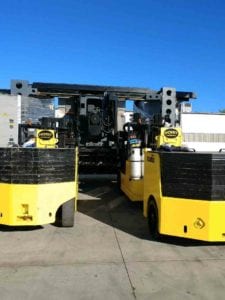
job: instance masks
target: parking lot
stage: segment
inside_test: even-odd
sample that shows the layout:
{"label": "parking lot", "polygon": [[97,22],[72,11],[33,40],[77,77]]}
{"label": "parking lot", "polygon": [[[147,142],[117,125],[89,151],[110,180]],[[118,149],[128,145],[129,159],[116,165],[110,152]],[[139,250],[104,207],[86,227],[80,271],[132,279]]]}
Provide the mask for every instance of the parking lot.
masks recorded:
{"label": "parking lot", "polygon": [[81,179],[78,208],[76,215],[76,224],[74,228],[61,228],[51,225],[28,228],[20,228],[1,226],[0,253],[0,279],[1,299],[109,299],[223,299],[225,292],[225,244],[210,244],[176,238],[166,237],[160,242],[150,241],[148,234],[147,220],[142,216],[141,203],[132,203],[118,190],[116,182],[112,178],[93,180]]}

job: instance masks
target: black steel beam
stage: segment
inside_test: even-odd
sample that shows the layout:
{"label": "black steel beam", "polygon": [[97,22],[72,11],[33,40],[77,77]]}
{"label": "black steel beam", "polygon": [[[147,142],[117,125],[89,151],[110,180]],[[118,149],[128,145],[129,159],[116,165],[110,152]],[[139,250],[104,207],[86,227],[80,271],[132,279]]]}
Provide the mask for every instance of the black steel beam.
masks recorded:
{"label": "black steel beam", "polygon": [[70,84],[50,83],[45,83],[35,82],[32,84],[32,88],[36,88],[38,91],[43,92],[62,92],[70,93],[68,92],[74,93],[75,91],[79,92],[98,93],[111,92],[128,93],[141,94],[145,94],[151,92],[151,90],[147,88],[124,87],[116,86],[103,86],[95,85],[75,84]]}
{"label": "black steel beam", "polygon": [[193,92],[185,92],[177,91],[176,94],[177,99],[180,101],[188,101],[190,99],[196,99],[197,97],[195,93]]}
{"label": "black steel beam", "polygon": [[[51,83],[35,82],[30,85],[28,81],[22,80],[11,80],[11,91],[7,89],[0,89],[0,94],[15,94],[28,95],[41,98],[58,96],[65,97],[71,97],[75,95],[102,95],[105,93],[113,93],[117,96],[119,100],[124,100],[128,99],[137,100],[161,100],[161,90],[158,91],[147,88],[128,87],[114,86],[89,85],[83,84],[73,84],[55,83]],[[196,98],[196,93],[190,92],[176,91],[176,97],[178,101],[187,101]]]}
{"label": "black steel beam", "polygon": [[10,94],[11,93],[10,89],[0,89],[0,94]]}
{"label": "black steel beam", "polygon": [[[108,92],[114,93],[119,96],[123,98],[134,98],[134,100],[142,99],[146,99],[146,95],[149,95],[159,93],[158,91],[152,90],[148,88],[124,87],[118,86],[102,86],[96,85],[74,84],[47,83],[35,82],[32,84],[32,88],[37,90],[38,93],[43,94],[45,93],[50,95],[65,94],[81,94],[83,93],[96,95],[101,94]],[[177,91],[176,94],[178,100],[183,101],[196,98],[195,93],[191,92],[183,92]]]}

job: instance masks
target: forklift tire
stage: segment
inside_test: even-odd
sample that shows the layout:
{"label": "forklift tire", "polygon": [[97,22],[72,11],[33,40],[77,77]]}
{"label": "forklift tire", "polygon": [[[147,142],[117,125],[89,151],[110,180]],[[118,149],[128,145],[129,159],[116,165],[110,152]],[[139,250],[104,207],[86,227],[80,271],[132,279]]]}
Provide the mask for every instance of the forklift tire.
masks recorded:
{"label": "forklift tire", "polygon": [[157,206],[154,200],[150,200],[148,211],[148,224],[149,228],[150,236],[152,240],[158,240],[160,237],[159,228],[158,211]]}
{"label": "forklift tire", "polygon": [[62,227],[72,227],[74,226],[74,222],[75,204],[74,198],[68,201],[63,204],[62,205],[59,210],[59,225]]}

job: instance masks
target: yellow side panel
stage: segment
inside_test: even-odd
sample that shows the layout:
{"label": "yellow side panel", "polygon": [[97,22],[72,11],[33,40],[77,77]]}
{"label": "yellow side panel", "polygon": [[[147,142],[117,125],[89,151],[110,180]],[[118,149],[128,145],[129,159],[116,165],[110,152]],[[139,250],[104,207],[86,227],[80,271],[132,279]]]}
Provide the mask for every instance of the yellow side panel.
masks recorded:
{"label": "yellow side panel", "polygon": [[131,163],[130,161],[126,161],[126,173],[121,172],[121,189],[127,196],[131,201],[142,201],[143,199],[143,178],[136,180],[130,178],[130,167],[131,169],[130,163]]}
{"label": "yellow side panel", "polygon": [[79,185],[79,180],[78,167],[79,163],[78,165],[79,161],[79,150],[77,146],[75,149],[76,150],[75,153],[75,211],[77,211],[77,201],[78,197]]}
{"label": "yellow side panel", "polygon": [[161,206],[161,183],[160,166],[160,162],[159,155],[160,154],[149,151],[145,152],[144,173],[144,204],[143,208],[144,210],[143,212],[145,217],[147,217],[148,211],[148,204],[150,196],[153,196],[159,210]]}
{"label": "yellow side panel", "polygon": [[196,239],[207,241],[225,241],[225,201],[213,201],[199,200],[187,199],[171,198],[163,197],[161,204],[161,210],[159,213],[161,222],[159,230],[162,234],[166,234],[171,235]]}
{"label": "yellow side panel", "polygon": [[77,196],[77,182],[65,182],[63,183],[37,184],[10,184],[0,183],[0,224],[11,225],[38,225],[52,223],[55,221],[55,214],[60,205],[69,200],[75,197],[75,206],[76,208]]}

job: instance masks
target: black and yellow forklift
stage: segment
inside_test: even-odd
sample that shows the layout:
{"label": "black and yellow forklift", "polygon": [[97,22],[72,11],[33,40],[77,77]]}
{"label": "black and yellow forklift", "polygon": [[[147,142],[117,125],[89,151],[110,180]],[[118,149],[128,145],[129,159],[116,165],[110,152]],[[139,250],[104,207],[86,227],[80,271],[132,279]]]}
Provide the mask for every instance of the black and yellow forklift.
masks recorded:
{"label": "black and yellow forklift", "polygon": [[131,201],[143,201],[143,213],[148,219],[149,228],[151,237],[156,239],[163,235],[167,235],[213,242],[225,242],[225,155],[224,151],[216,152],[198,152],[183,145],[180,124],[180,101],[176,90],[171,88],[162,88],[160,95],[160,102],[153,98],[148,101],[136,102],[136,113],[133,120],[124,126],[124,136],[121,160],[121,188]]}
{"label": "black and yellow forklift", "polygon": [[0,148],[0,224],[15,226],[33,226],[53,223],[63,227],[72,227],[74,224],[75,213],[77,205],[78,191],[78,147],[70,148],[62,148],[58,147],[58,141],[57,131],[53,129],[44,127],[40,124],[20,124],[19,129],[19,143],[11,147]]}

